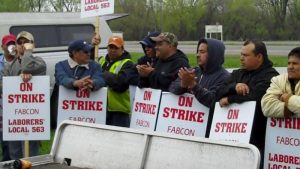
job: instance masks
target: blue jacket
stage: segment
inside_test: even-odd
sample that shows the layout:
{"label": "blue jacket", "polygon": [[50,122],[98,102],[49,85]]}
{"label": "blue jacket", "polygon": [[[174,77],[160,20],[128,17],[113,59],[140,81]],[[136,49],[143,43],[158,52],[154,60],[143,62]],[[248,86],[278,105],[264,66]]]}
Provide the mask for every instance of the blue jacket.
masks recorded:
{"label": "blue jacket", "polygon": [[55,79],[57,84],[65,86],[66,88],[73,89],[77,89],[73,86],[73,82],[86,76],[90,75],[92,80],[93,80],[93,90],[97,90],[105,86],[105,84],[101,68],[95,61],[89,61],[88,65],[88,69],[85,67],[81,66],[77,66],[73,68],[71,68],[68,62],[68,60],[63,60],[65,61],[58,62],[55,66]]}

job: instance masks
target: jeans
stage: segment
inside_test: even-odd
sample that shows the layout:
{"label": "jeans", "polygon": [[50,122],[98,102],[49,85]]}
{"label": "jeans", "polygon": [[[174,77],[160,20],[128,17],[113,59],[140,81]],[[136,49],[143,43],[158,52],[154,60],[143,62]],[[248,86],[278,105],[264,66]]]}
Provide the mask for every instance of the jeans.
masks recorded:
{"label": "jeans", "polygon": [[1,133],[0,139],[2,154],[2,160],[0,161],[7,161],[11,160],[9,156],[9,148],[8,141],[3,141],[3,134],[1,130],[0,135]]}
{"label": "jeans", "polygon": [[[19,158],[24,158],[24,141],[9,141],[9,151],[10,157],[12,160],[21,159]],[[29,141],[29,155],[30,157],[39,155],[39,153],[40,141]]]}
{"label": "jeans", "polygon": [[123,127],[129,127],[130,125],[130,115],[126,113],[118,112],[107,112],[106,123],[107,125],[111,125]]}

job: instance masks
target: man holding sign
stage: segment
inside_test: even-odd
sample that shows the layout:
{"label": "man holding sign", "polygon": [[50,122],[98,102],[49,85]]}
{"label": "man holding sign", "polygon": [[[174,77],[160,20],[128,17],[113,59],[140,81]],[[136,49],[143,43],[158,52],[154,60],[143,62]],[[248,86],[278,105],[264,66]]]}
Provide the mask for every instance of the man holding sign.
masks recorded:
{"label": "man holding sign", "polygon": [[263,42],[255,40],[249,40],[244,43],[241,52],[240,61],[241,65],[241,69],[235,70],[232,72],[231,76],[226,83],[226,87],[224,90],[223,96],[219,102],[221,107],[226,106],[232,103],[240,103],[248,101],[257,101],[256,108],[254,117],[253,126],[250,139],[250,143],[258,147],[262,154],[264,150],[266,123],[267,119],[263,115],[261,109],[260,103],[261,99],[265,93],[270,84],[270,79],[274,76],[278,75],[278,73],[272,66],[272,62],[268,58],[266,46]]}
{"label": "man holding sign", "polygon": [[189,69],[185,67],[180,69],[179,71],[177,80],[173,81],[169,87],[169,91],[175,94],[180,95],[187,92],[194,94],[198,101],[202,104],[210,108],[209,120],[208,128],[206,136],[208,137],[209,130],[214,108],[213,107],[215,102],[218,97],[219,90],[224,87],[224,81],[231,75],[221,66],[224,62],[224,56],[225,48],[224,44],[220,41],[215,39],[200,39],[197,46],[197,60],[198,66],[193,69]]}
{"label": "man holding sign", "polygon": [[288,55],[288,62],[287,73],[271,78],[271,84],[266,93],[263,97],[261,103],[263,112],[266,117],[271,117],[273,118],[268,118],[266,134],[266,138],[265,157],[269,157],[264,160],[264,168],[299,168],[299,159],[300,155],[299,150],[299,145],[300,141],[299,136],[299,126],[300,118],[299,119],[300,110],[300,47],[295,47],[297,48],[292,49]]}
{"label": "man holding sign", "polygon": [[90,59],[90,55],[92,47],[86,42],[82,40],[76,40],[71,42],[68,48],[70,58],[66,60],[60,62],[56,64],[55,69],[55,73],[56,83],[70,89],[81,90],[97,90],[106,85],[103,78],[101,69],[98,64],[94,61]]}
{"label": "man holding sign", "polygon": [[288,69],[287,67],[288,73],[284,74],[271,78],[271,85],[262,99],[262,109],[265,116],[270,117],[289,117],[295,114],[299,115],[300,113],[300,57],[300,46],[292,50],[288,55]]}
{"label": "man holding sign", "polygon": [[[34,48],[34,38],[32,34],[28,32],[24,31],[21,31],[17,36],[16,56],[14,59],[11,64],[7,64],[1,73],[2,73],[3,76],[16,76],[20,75],[24,82],[25,82],[29,81],[32,77],[34,75],[45,75],[46,73],[46,64],[42,58],[38,57],[33,57],[32,52]],[[9,144],[10,158],[13,159],[17,159],[25,157],[23,155],[24,145],[22,141],[10,141]],[[30,156],[34,156],[38,155],[39,151],[39,146],[40,142],[38,141],[31,141],[30,144]],[[1,84],[1,91],[2,89],[2,82]]]}

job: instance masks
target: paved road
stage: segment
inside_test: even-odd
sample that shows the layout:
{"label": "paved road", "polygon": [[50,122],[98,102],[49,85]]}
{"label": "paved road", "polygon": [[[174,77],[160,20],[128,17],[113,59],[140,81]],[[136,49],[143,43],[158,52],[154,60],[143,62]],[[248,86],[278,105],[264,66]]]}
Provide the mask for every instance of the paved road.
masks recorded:
{"label": "paved road", "polygon": [[[273,43],[266,43],[267,45],[268,54],[274,56],[287,56],[290,50],[298,46],[300,46],[300,43],[286,43],[286,45],[282,43],[281,44]],[[240,50],[242,46],[242,44],[241,42],[231,43],[227,43],[225,42],[226,49],[225,54],[228,55],[238,55],[240,54]],[[179,42],[179,44],[178,48],[182,50],[184,52],[188,54],[193,54],[196,52],[196,48],[197,42],[182,42],[184,43]],[[140,44],[136,41],[128,41],[130,42],[125,42],[125,49],[129,51],[130,52],[143,52]]]}

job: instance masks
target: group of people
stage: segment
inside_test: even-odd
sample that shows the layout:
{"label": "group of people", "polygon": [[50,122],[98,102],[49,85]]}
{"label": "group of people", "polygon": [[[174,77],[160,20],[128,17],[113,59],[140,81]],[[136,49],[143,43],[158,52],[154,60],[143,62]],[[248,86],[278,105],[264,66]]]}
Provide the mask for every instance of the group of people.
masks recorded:
{"label": "group of people", "polygon": [[[288,56],[288,73],[280,75],[274,68],[268,57],[266,46],[261,40],[248,40],[242,45],[240,60],[240,68],[230,73],[223,68],[225,49],[223,42],[213,39],[200,39],[196,48],[197,66],[192,69],[189,65],[188,57],[178,48],[178,38],[171,32],[153,32],[140,41],[145,55],[139,59],[137,63],[133,63],[129,52],[125,50],[123,37],[113,36],[109,38],[107,46],[107,55],[95,61],[93,56],[94,46],[101,42],[100,36],[94,35],[90,44],[82,40],[76,40],[70,43],[68,47],[69,59],[56,63],[55,70],[56,86],[62,85],[69,89],[94,91],[106,86],[108,87],[108,100],[106,124],[125,127],[129,127],[131,110],[130,103],[129,85],[135,85],[141,88],[146,87],[168,91],[178,95],[188,92],[194,95],[200,103],[210,108],[208,127],[206,138],[208,136],[216,102],[222,107],[235,103],[240,103],[248,101],[256,101],[256,108],[250,142],[257,146],[263,157],[267,117],[290,117],[296,114],[300,114],[300,47],[293,49]],[[32,50],[34,46],[33,36],[28,32],[22,32],[14,39],[13,35],[4,36],[2,42],[2,48],[4,52],[4,58],[2,76],[14,76],[21,75],[24,81],[29,81],[32,75],[46,75],[46,64],[41,58],[32,56]],[[11,156],[17,146],[9,141],[8,147],[10,156],[3,160],[19,158],[23,155]],[[16,56],[11,56],[7,49],[11,43],[16,44]],[[31,155],[38,155],[33,147]]]}

